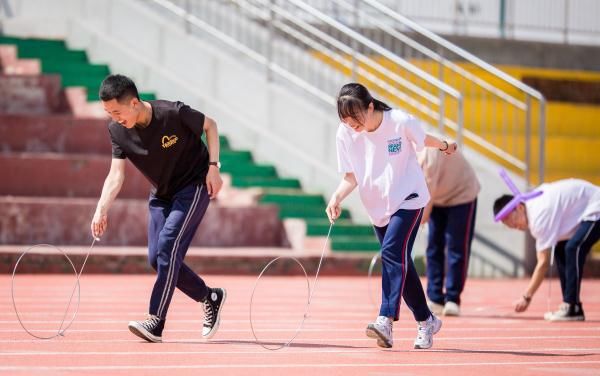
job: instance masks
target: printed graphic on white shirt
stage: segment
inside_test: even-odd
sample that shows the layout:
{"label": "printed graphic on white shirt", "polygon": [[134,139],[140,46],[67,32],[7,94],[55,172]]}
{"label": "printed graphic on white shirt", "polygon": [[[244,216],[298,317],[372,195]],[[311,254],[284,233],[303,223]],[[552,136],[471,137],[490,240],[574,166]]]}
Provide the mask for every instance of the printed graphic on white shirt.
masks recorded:
{"label": "printed graphic on white shirt", "polygon": [[400,154],[402,145],[401,142],[401,138],[397,138],[389,140],[388,141],[388,154],[391,156]]}

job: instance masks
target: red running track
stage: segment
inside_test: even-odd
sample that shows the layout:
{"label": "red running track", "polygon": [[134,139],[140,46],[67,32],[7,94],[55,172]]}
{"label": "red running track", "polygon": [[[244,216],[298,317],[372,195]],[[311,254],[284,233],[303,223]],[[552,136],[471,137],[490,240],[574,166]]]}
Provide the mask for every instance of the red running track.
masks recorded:
{"label": "red running track", "polygon": [[[21,375],[60,375],[64,374],[109,375],[280,375],[419,375],[578,375],[600,375],[600,281],[587,279],[583,281],[582,294],[587,321],[574,323],[548,323],[541,318],[546,310],[547,282],[542,285],[529,310],[523,314],[511,313],[510,304],[526,287],[527,280],[469,280],[463,297],[463,316],[456,318],[443,318],[443,329],[435,336],[432,350],[412,350],[416,327],[410,312],[403,306],[400,320],[394,327],[395,346],[388,350],[379,349],[364,333],[365,325],[376,317],[377,311],[369,297],[367,278],[325,277],[319,279],[305,327],[291,346],[278,351],[269,351],[255,343],[249,324],[249,302],[256,277],[209,276],[205,279],[212,286],[226,287],[228,294],[219,331],[211,341],[201,340],[202,308],[179,292],[175,294],[161,344],[152,344],[141,341],[127,330],[127,321],[144,318],[154,277],[146,275],[84,275],[81,282],[81,307],[76,320],[64,336],[50,340],[31,339],[19,326],[10,299],[10,276],[0,277],[0,332],[0,374]],[[303,314],[307,297],[306,280],[293,277],[269,277],[259,284],[253,307],[253,317],[257,334],[263,342],[278,344],[284,339],[291,337]],[[60,323],[74,277],[61,275],[18,275],[16,295],[19,310],[30,330],[42,335],[53,335]],[[556,279],[552,285],[552,309],[560,302],[559,286]]]}

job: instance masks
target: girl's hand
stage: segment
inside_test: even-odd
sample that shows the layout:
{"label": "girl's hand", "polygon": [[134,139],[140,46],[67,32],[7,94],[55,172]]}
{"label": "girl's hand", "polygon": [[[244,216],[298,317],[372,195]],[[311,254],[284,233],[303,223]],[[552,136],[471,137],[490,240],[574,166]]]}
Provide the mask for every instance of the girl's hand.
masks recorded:
{"label": "girl's hand", "polygon": [[521,298],[514,302],[515,308],[515,312],[516,312],[520,313],[526,311],[530,303],[531,299],[532,298],[526,299],[525,297],[521,297]]}
{"label": "girl's hand", "polygon": [[[449,155],[454,154],[452,153],[456,152],[457,148],[458,147],[456,142],[449,143],[446,141],[442,141],[443,145],[442,148],[439,148],[440,151],[444,152],[444,154]],[[444,147],[445,145],[445,149]]]}
{"label": "girl's hand", "polygon": [[329,202],[326,209],[326,213],[329,219],[330,223],[334,223],[336,219],[340,216],[341,212],[340,202],[334,197],[332,197]]}

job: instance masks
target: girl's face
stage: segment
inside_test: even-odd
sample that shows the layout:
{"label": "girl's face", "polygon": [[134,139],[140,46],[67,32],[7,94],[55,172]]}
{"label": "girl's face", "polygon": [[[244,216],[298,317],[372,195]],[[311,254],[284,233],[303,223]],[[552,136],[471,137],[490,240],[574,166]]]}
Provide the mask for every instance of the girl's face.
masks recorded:
{"label": "girl's face", "polygon": [[374,107],[372,101],[368,107],[366,111],[363,111],[357,114],[357,118],[350,117],[346,117],[342,119],[345,124],[356,132],[369,131],[375,130],[379,124],[379,119],[375,115]]}

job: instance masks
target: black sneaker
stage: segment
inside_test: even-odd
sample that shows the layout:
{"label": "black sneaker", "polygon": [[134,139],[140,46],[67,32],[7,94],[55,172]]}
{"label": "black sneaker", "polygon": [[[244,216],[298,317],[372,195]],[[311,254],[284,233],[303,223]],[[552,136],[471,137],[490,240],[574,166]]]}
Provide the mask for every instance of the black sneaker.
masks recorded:
{"label": "black sneaker", "polygon": [[544,319],[548,321],[585,321],[585,316],[582,307],[581,303],[573,304],[566,303],[562,303],[557,311],[553,312],[548,312],[544,314]]}
{"label": "black sneaker", "polygon": [[164,327],[165,321],[154,315],[149,315],[148,319],[144,321],[130,321],[128,327],[131,332],[137,336],[149,342],[154,342],[154,343],[162,341],[162,332]]}
{"label": "black sneaker", "polygon": [[222,288],[211,288],[208,295],[203,302],[203,306],[205,317],[202,332],[202,336],[207,339],[212,338],[218,329],[220,320],[220,314],[221,308],[226,299],[226,290]]}

